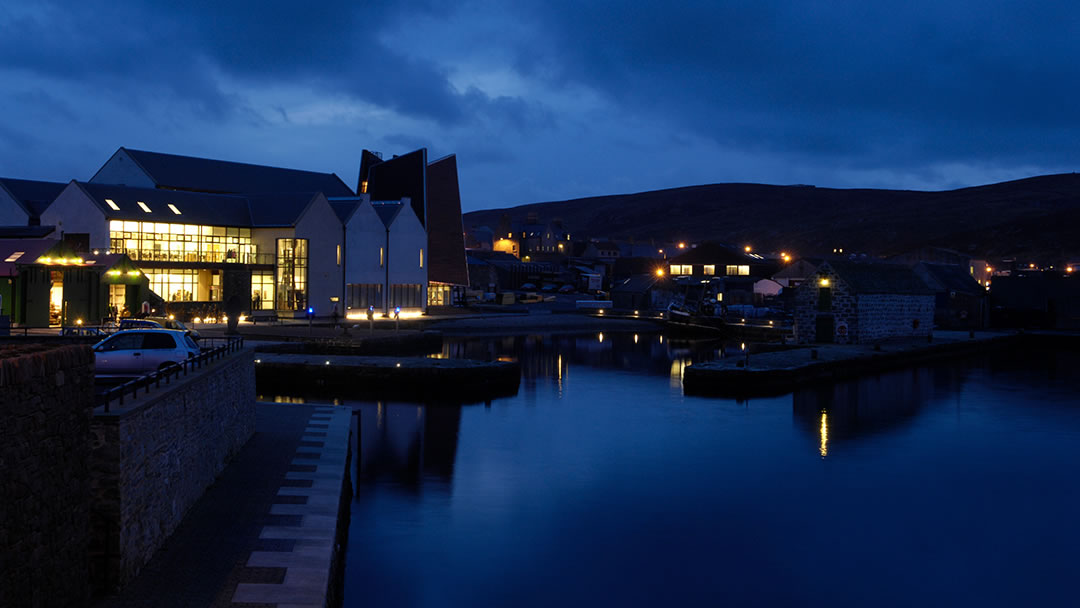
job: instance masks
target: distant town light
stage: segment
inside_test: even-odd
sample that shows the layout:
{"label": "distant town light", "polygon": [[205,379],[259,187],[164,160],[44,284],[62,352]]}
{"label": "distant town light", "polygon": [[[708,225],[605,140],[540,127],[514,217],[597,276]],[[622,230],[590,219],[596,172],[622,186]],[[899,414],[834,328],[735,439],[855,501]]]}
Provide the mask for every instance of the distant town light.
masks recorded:
{"label": "distant town light", "polygon": [[1066,273],[1072,273],[1074,269],[1073,268],[1072,266],[1068,266],[1067,268],[1066,266]]}
{"label": "distant town light", "polygon": [[81,318],[76,320],[76,325],[81,325],[83,324],[83,320]]}
{"label": "distant town light", "polygon": [[661,277],[665,274],[663,269],[661,268],[657,268],[655,272],[656,276]]}
{"label": "distant town light", "polygon": [[750,245],[746,245],[743,250],[747,253],[749,253],[753,250],[752,249]]}
{"label": "distant town light", "polygon": [[168,320],[173,320],[175,319],[175,315],[170,314],[168,318],[170,319]]}
{"label": "distant town light", "polygon": [[1029,266],[1029,268],[1033,269],[1037,266],[1033,263],[1030,263]]}
{"label": "distant town light", "polygon": [[681,242],[677,245],[679,249],[685,249],[686,245],[684,242]]}
{"label": "distant town light", "polygon": [[823,277],[819,279],[819,286],[823,287],[827,287],[831,284],[830,283],[829,279],[827,277]]}

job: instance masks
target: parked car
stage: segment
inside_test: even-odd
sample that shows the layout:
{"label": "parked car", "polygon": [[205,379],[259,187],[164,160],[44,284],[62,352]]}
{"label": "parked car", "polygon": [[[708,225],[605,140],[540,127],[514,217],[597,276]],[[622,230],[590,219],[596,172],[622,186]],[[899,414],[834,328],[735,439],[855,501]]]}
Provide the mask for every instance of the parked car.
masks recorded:
{"label": "parked car", "polygon": [[140,329],[120,331],[94,345],[96,364],[96,375],[100,377],[113,377],[140,376],[155,371],[164,370],[200,353],[200,349],[186,332],[159,328],[155,329]]}
{"label": "parked car", "polygon": [[150,329],[157,328],[161,328],[177,330],[189,332],[193,340],[198,341],[201,337],[197,331],[193,329],[189,329],[183,322],[173,319],[158,317],[149,317],[138,319],[121,319],[119,323],[119,330],[146,328]]}
{"label": "parked car", "polygon": [[568,294],[573,293],[576,289],[571,285],[565,284],[559,288],[558,292],[564,294]]}
{"label": "parked car", "polygon": [[97,327],[85,327],[77,326],[75,327],[63,327],[60,331],[60,336],[87,337],[96,336],[102,338],[108,336],[108,333]]}

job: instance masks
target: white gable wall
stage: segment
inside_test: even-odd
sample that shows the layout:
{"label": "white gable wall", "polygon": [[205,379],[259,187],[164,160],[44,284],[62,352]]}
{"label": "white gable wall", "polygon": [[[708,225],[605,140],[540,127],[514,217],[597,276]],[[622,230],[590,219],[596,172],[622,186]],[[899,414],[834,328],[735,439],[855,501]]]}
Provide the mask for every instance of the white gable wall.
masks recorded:
{"label": "white gable wall", "polygon": [[[426,231],[414,213],[406,213],[407,209],[399,213],[391,226],[390,243],[390,284],[421,284],[421,298],[422,308],[426,309],[428,280],[429,255]],[[420,253],[423,249],[423,267],[420,266]]]}
{"label": "white gable wall", "polygon": [[12,197],[4,187],[0,186],[0,225],[5,226],[26,226],[29,222],[29,215],[19,202]]}
{"label": "white gable wall", "polygon": [[91,179],[89,183],[108,184],[119,184],[134,187],[155,188],[157,184],[139,166],[122,147],[107,161]]}
{"label": "white gable wall", "polygon": [[346,255],[345,284],[383,284],[385,279],[384,270],[379,261],[379,249],[386,246],[386,230],[369,201],[362,201],[348,221],[346,233]]}
{"label": "white gable wall", "polygon": [[342,290],[344,265],[344,254],[340,266],[337,261],[337,248],[343,244],[342,223],[325,197],[320,193],[306,210],[295,227],[296,238],[308,238],[308,304],[314,307],[316,316],[326,316],[330,314],[335,304],[330,298],[338,298],[337,305],[339,314],[343,313],[344,307]]}
{"label": "white gable wall", "polygon": [[76,184],[72,182],[62,190],[55,200],[41,215],[41,224],[56,226],[55,236],[59,238],[65,233],[89,233],[91,249],[106,250],[111,247],[108,221],[103,210]]}

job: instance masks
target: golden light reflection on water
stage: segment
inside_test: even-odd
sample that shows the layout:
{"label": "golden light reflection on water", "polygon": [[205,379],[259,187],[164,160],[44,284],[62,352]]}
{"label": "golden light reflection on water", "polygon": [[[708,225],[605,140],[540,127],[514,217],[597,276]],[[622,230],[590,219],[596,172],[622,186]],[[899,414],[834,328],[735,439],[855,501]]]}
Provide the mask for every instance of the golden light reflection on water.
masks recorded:
{"label": "golden light reflection on water", "polygon": [[672,387],[680,387],[684,375],[685,369],[690,363],[690,359],[682,358],[677,358],[672,361],[670,371],[670,382]]}
{"label": "golden light reflection on water", "polygon": [[820,446],[819,448],[820,454],[823,458],[827,456],[828,450],[827,444],[828,440],[827,412],[822,411],[821,415],[820,438]]}

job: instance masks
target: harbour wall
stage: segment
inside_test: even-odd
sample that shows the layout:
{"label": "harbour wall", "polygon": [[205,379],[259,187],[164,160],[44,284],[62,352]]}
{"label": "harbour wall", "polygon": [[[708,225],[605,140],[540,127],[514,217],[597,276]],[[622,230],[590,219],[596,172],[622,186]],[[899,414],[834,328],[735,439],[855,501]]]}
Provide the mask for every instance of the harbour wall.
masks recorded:
{"label": "harbour wall", "polygon": [[184,515],[253,434],[255,427],[255,390],[252,351],[243,350],[202,369],[176,379],[170,384],[125,402],[124,408],[105,412],[102,407],[95,411],[90,426],[91,497],[90,530],[90,567],[95,592],[113,592],[135,576],[180,523]]}

